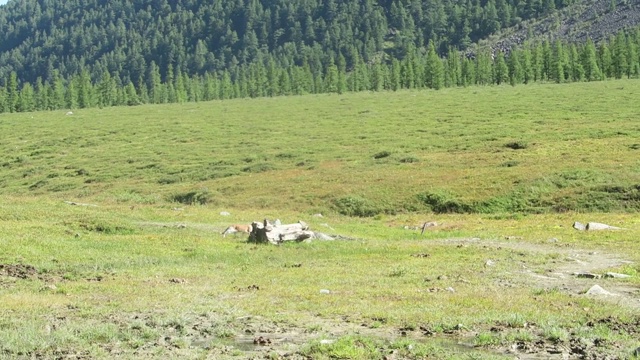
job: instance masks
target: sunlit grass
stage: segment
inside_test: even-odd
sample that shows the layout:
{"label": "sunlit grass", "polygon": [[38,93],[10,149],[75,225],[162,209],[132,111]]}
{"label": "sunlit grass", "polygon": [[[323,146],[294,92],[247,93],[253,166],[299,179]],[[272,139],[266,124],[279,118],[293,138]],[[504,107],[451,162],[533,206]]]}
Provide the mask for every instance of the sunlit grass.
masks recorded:
{"label": "sunlit grass", "polygon": [[[210,355],[216,346],[248,330],[239,319],[259,316],[265,324],[285,324],[318,336],[331,332],[327,322],[356,324],[369,331],[391,332],[397,337],[402,327],[446,337],[457,331],[477,333],[476,344],[483,348],[515,341],[566,341],[572,329],[632,346],[632,338],[603,327],[581,329],[592,318],[633,319],[632,310],[555,289],[529,287],[522,280],[524,268],[541,272],[564,259],[563,250],[575,248],[614,253],[631,262],[609,270],[632,275],[624,284],[640,286],[637,245],[640,226],[635,188],[640,182],[640,164],[635,145],[640,137],[634,93],[640,91],[640,81],[615,81],[590,84],[536,85],[526,89],[501,87],[373,94],[330,95],[123,108],[79,110],[70,116],[55,112],[0,115],[0,233],[0,264],[34,267],[38,272],[21,278],[0,273],[0,346],[3,353],[52,356],[57,346],[106,359],[114,346],[149,357]],[[392,335],[345,337],[328,347],[312,341],[303,350],[318,357],[382,358],[381,347],[394,349],[410,358],[491,358],[499,355],[473,350],[452,349],[423,337],[420,342],[399,342]],[[221,238],[220,233],[227,225],[266,218],[308,222],[313,230],[350,237],[347,241],[298,243],[279,246],[247,244],[242,236]],[[439,197],[458,207],[473,206],[480,214],[440,214],[420,200]],[[577,232],[572,222],[598,221],[626,229],[613,232]],[[521,196],[544,201],[521,212],[505,211]],[[538,245],[546,251],[500,247],[495,243]],[[438,224],[423,233],[403,227],[420,227],[428,220]],[[198,327],[198,342],[218,344],[209,348],[190,346]],[[497,324],[511,329],[505,334],[493,334],[489,329]],[[475,238],[473,246],[447,241]],[[175,351],[153,344],[163,338]],[[366,217],[344,216],[345,209]],[[245,356],[236,349],[222,355]]]}

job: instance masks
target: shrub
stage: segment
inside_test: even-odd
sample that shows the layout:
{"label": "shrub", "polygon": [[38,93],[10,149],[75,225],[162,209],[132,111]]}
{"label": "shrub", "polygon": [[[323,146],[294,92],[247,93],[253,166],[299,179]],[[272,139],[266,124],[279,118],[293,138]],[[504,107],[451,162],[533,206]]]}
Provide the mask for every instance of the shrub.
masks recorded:
{"label": "shrub", "polygon": [[384,151],[374,154],[374,159],[379,159],[387,157],[391,155],[392,154],[388,151]]}
{"label": "shrub", "polygon": [[418,199],[426,205],[429,206],[434,213],[468,213],[473,211],[472,206],[463,202],[455,197],[454,195],[448,192],[437,191],[435,192],[429,192],[418,194]]}
{"label": "shrub", "polygon": [[519,150],[528,148],[529,147],[528,143],[525,142],[521,140],[517,140],[519,141],[508,142],[510,143],[505,144],[505,147],[515,150]]}
{"label": "shrub", "polygon": [[382,211],[368,200],[363,198],[359,197],[348,196],[334,200],[334,205],[339,213],[345,215],[349,216],[366,217],[372,217],[376,215],[381,213]]}
{"label": "shrub", "polygon": [[189,205],[193,205],[198,204],[203,205],[212,201],[212,197],[208,189],[201,189],[203,190],[193,191],[189,192],[180,194],[176,194],[172,196],[171,200],[184,204]]}

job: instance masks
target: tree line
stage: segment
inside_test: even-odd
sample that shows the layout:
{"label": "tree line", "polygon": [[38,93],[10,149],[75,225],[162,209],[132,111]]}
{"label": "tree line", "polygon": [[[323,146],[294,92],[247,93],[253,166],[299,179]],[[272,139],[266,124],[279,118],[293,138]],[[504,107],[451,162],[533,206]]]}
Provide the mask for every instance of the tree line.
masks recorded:
{"label": "tree line", "polygon": [[439,56],[433,41],[425,48],[410,48],[403,60],[393,58],[388,62],[368,62],[362,58],[357,58],[352,66],[348,65],[345,57],[340,54],[317,69],[307,64],[280,67],[273,57],[258,57],[255,61],[215,72],[207,72],[202,75],[191,75],[184,69],[170,67],[163,79],[159,66],[153,61],[136,82],[130,81],[125,83],[105,69],[97,81],[93,81],[87,68],[65,80],[57,70],[53,70],[51,80],[46,81],[39,77],[33,85],[27,81],[21,84],[15,71],[0,81],[0,112],[15,112],[147,104],[175,103],[237,98],[365,91],[378,91],[408,89],[438,89],[448,87],[509,84],[514,85],[542,82],[553,82],[557,83],[640,77],[640,28],[622,32],[596,45],[590,40],[583,44],[544,41],[514,49],[506,54],[501,52],[493,53],[490,49],[478,50],[472,57],[451,47],[445,56]]}

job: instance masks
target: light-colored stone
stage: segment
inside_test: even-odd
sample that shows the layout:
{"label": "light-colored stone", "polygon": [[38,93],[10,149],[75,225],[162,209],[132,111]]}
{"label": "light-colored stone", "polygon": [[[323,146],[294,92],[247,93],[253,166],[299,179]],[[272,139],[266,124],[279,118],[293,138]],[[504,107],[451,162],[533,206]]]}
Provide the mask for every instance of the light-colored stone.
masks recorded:
{"label": "light-colored stone", "polygon": [[335,240],[335,238],[329,235],[319,232],[314,232],[314,234],[313,238],[320,240],[324,240],[329,241]]}
{"label": "light-colored stone", "polygon": [[330,290],[326,289],[321,289],[320,292],[322,294],[330,294],[331,292]]}
{"label": "light-colored stone", "polygon": [[592,295],[599,296],[603,295],[604,296],[617,296],[617,294],[612,293],[604,289],[600,286],[596,284],[591,287],[586,293],[588,295]]}
{"label": "light-colored stone", "polygon": [[583,224],[579,222],[574,222],[573,227],[573,228],[577,230],[582,231],[586,230],[586,226]]}
{"label": "light-colored stone", "polygon": [[226,211],[224,211],[220,212],[220,215],[223,216],[228,216],[232,215],[230,213]]}
{"label": "light-colored stone", "polygon": [[485,266],[494,266],[495,264],[495,262],[491,260],[487,260],[485,264]]}

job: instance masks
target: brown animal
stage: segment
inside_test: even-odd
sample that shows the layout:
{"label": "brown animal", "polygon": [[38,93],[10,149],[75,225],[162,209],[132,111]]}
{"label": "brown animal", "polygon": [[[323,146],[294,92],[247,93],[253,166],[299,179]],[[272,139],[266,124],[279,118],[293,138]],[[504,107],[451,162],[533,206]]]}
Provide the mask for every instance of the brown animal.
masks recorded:
{"label": "brown animal", "polygon": [[223,237],[226,237],[227,234],[236,233],[240,232],[249,234],[252,230],[252,225],[248,224],[235,224],[230,226],[223,232],[222,233]]}

